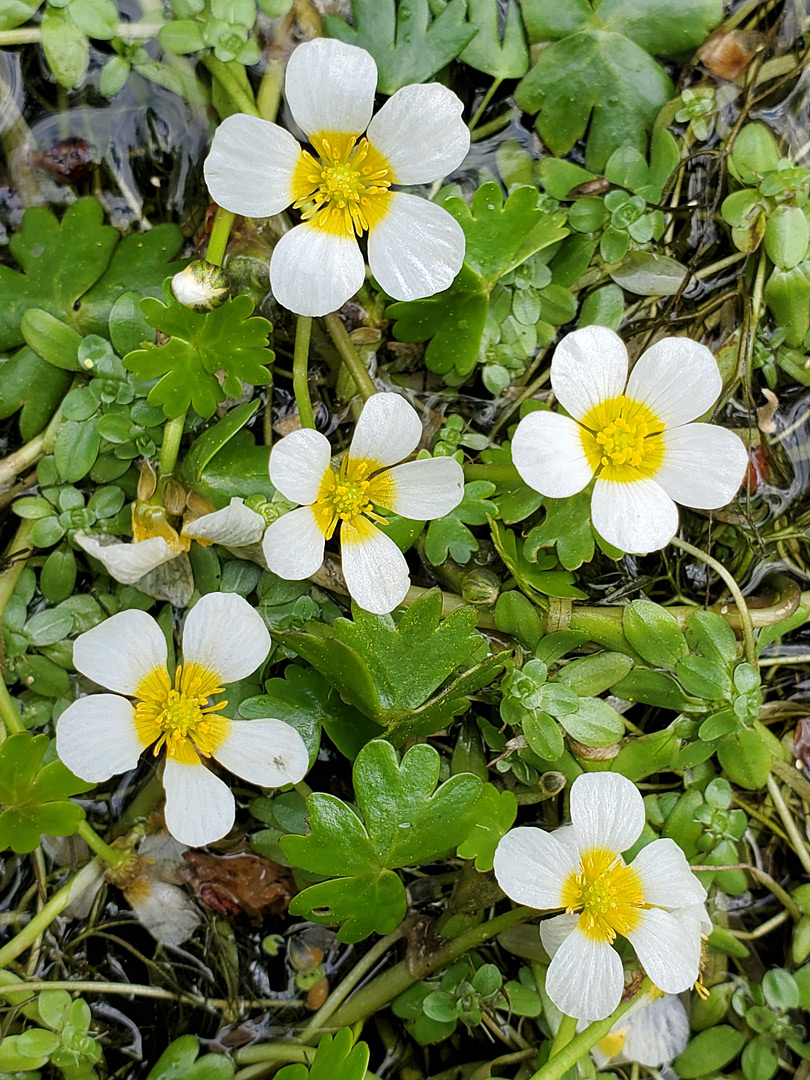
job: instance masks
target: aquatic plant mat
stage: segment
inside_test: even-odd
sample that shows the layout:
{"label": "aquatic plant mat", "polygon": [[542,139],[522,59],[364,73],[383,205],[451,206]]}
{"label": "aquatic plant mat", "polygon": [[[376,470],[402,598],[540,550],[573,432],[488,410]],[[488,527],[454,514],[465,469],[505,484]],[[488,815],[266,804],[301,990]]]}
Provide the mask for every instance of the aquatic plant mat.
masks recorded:
{"label": "aquatic plant mat", "polygon": [[810,15],[793,0],[0,0],[0,670],[0,1079],[305,1080],[556,1080],[607,1075],[806,1080],[810,1066],[810,722],[808,718],[810,475]]}

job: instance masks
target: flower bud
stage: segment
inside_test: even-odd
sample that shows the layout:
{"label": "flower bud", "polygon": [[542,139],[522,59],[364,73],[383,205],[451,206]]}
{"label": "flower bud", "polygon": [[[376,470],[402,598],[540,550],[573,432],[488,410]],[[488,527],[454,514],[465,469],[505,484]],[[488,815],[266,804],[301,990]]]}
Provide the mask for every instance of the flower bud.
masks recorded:
{"label": "flower bud", "polygon": [[477,568],[467,573],[462,582],[461,593],[463,598],[467,603],[477,606],[490,606],[495,603],[499,595],[501,582],[497,575],[485,568]]}
{"label": "flower bud", "polygon": [[208,310],[218,306],[227,298],[229,291],[228,281],[221,267],[201,260],[195,260],[172,278],[171,286],[173,294],[180,303],[195,310]]}

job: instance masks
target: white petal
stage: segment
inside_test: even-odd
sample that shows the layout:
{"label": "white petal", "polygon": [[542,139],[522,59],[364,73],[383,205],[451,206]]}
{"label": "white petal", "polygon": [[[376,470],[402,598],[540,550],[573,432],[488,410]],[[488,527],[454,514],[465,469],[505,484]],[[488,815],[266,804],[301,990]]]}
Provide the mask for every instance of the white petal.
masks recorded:
{"label": "white petal", "polygon": [[552,959],[562,944],[579,924],[579,915],[575,914],[570,915],[566,913],[541,921],[539,925],[540,935],[543,946]]}
{"label": "white petal", "polygon": [[286,70],[285,97],[296,122],[307,135],[333,132],[357,135],[365,131],[371,118],[377,82],[377,67],[372,57],[366,50],[331,39],[317,38],[297,47],[290,58]]}
{"label": "white petal", "polygon": [[678,908],[703,903],[706,898],[706,891],[692,872],[683,852],[673,839],[665,838],[653,841],[639,852],[632,864],[634,870],[641,875],[645,903],[668,908],[674,907]]}
{"label": "white petal", "polygon": [[581,491],[592,479],[593,471],[584,451],[581,433],[583,429],[575,420],[561,414],[539,410],[528,413],[518,424],[511,444],[512,460],[524,482],[543,495],[555,498],[566,498]]}
{"label": "white petal", "polygon": [[702,423],[695,423],[679,427],[665,429],[661,436],[664,447],[664,458],[653,478],[675,502],[700,509],[717,509],[729,503],[739,490],[749,463],[748,453],[741,439],[734,433],[724,428]]}
{"label": "white petal", "polygon": [[243,597],[235,593],[216,592],[204,595],[187,614],[183,630],[182,645],[184,662],[197,662],[213,671],[224,684],[235,682],[246,677],[257,669],[267,657],[271,644],[270,634],[260,615]]}
{"label": "white petal", "polygon": [[368,260],[373,275],[382,289],[397,300],[411,300],[431,296],[449,288],[462,266],[466,243],[464,232],[456,220],[443,208],[422,198],[400,192],[392,192],[386,199],[386,214],[373,224],[368,235]]}
{"label": "white petal", "polygon": [[641,1064],[654,1067],[670,1062],[682,1052],[689,1039],[689,1020],[683,1004],[677,996],[667,994],[644,1005],[629,1018],[629,1024],[624,1017],[618,1024],[626,1024],[629,1028],[622,1053],[622,1057]]}
{"label": "white petal", "polygon": [[274,248],[270,264],[271,287],[277,301],[286,308],[300,315],[323,316],[338,309],[360,289],[365,279],[365,263],[354,236],[348,233],[338,235],[304,222],[283,235]]}
{"label": "white petal", "polygon": [[557,909],[563,907],[563,887],[566,879],[578,870],[578,860],[572,851],[557,840],[555,836],[535,828],[519,827],[509,831],[499,842],[494,858],[494,872],[499,885],[510,898],[521,904],[540,909]]}
{"label": "white petal", "polygon": [[688,989],[698,979],[700,956],[700,937],[688,933],[686,929],[671,913],[658,908],[638,911],[640,921],[638,926],[626,935],[632,944],[646,973],[658,988],[668,993],[676,994]]}
{"label": "white petal", "polygon": [[246,546],[257,543],[263,535],[265,524],[263,517],[245,505],[242,498],[232,498],[228,506],[220,510],[202,516],[184,526],[182,531],[184,536],[234,547]]}
{"label": "white petal", "polygon": [[160,944],[177,947],[191,937],[201,920],[193,902],[181,888],[150,876],[136,879],[123,893],[140,922]]}
{"label": "white petal", "polygon": [[347,587],[352,598],[361,608],[374,614],[387,614],[403,601],[410,586],[409,570],[404,556],[393,540],[379,530],[366,519],[360,517],[344,522],[341,527],[342,568]]}
{"label": "white petal", "polygon": [[572,822],[581,851],[585,851],[591,848],[600,848],[620,853],[630,848],[640,834],[645,824],[645,811],[642,797],[635,785],[630,780],[618,773],[602,772],[580,775],[572,784],[570,796],[570,810]]}
{"label": "white petal", "polygon": [[407,185],[428,183],[443,177],[455,170],[466,157],[470,144],[470,131],[462,119],[463,104],[455,93],[438,83],[425,84],[411,84],[400,89],[386,102],[368,126],[367,137],[375,149],[381,153],[392,167],[396,183]]}
{"label": "white petal", "polygon": [[623,393],[627,377],[628,363],[627,351],[620,337],[613,330],[594,325],[581,328],[569,334],[557,345],[551,364],[551,384],[560,403],[575,419],[581,419],[594,407]]}
{"label": "white petal", "polygon": [[422,436],[422,423],[415,409],[398,393],[377,393],[367,400],[357,423],[349,451],[350,459],[368,459],[380,467],[392,465],[402,460],[415,450]]}
{"label": "white petal", "polygon": [[432,520],[447,514],[460,504],[464,494],[464,476],[462,466],[452,457],[437,457],[409,462],[394,467],[375,479],[369,490],[370,495],[375,503],[404,517],[415,520]]}
{"label": "white petal", "polygon": [[143,678],[159,667],[165,668],[167,663],[167,647],[166,640],[156,621],[145,612],[133,608],[118,613],[76,638],[73,650],[73,663],[78,671],[101,685],[124,694],[133,695]]}
{"label": "white petal", "polygon": [[137,736],[134,721],[134,708],[127,699],[111,694],[96,694],[79,699],[68,706],[58,719],[56,733],[56,748],[59,758],[78,777],[89,782],[102,782],[117,774],[130,771],[137,763],[145,744]]}
{"label": "white petal", "polygon": [[265,533],[262,544],[263,554],[268,567],[272,572],[287,580],[302,580],[317,572],[323,563],[325,539],[311,508],[304,506],[287,513],[270,524]]}
{"label": "white petal", "polygon": [[687,338],[664,338],[656,343],[643,354],[636,363],[627,382],[627,396],[648,406],[655,415],[667,425],[681,425],[705,413],[716,401],[722,389],[722,380],[716,360],[708,348]]}
{"label": "white petal", "polygon": [[546,991],[550,999],[564,1014],[591,1022],[607,1017],[619,1005],[624,985],[623,968],[619,956],[609,944],[591,939],[575,928],[558,949],[547,972]]}
{"label": "white petal", "polygon": [[670,913],[681,926],[686,937],[691,941],[697,942],[701,937],[710,935],[713,929],[712,921],[709,917],[704,904],[700,903],[681,908],[671,908]]}
{"label": "white petal", "polygon": [[303,740],[297,730],[290,725],[275,719],[256,719],[231,722],[226,740],[215,751],[215,758],[229,770],[247,781],[263,787],[277,787],[287,784],[296,783],[304,777],[309,767],[309,755]]}
{"label": "white petal", "polygon": [[293,201],[292,182],[293,173],[302,153],[299,143],[290,132],[273,123],[245,114],[235,114],[225,119],[215,131],[210,152],[204,164],[204,175],[211,199],[226,210],[248,217],[266,217],[280,213]]}
{"label": "white petal", "polygon": [[321,433],[312,429],[299,429],[288,434],[272,447],[268,469],[272,484],[282,495],[294,502],[307,505],[315,502],[325,474],[330,467],[331,447],[328,439]]}
{"label": "white petal", "polygon": [[609,481],[599,478],[596,482],[592,498],[591,511],[593,526],[600,535],[611,544],[625,552],[642,554],[665,547],[676,533],[678,526],[678,513],[676,505],[667,493],[652,479],[644,478],[628,483]]}
{"label": "white petal", "polygon": [[178,551],[171,547],[163,537],[152,537],[142,541],[129,543],[117,542],[102,544],[98,539],[77,531],[75,535],[76,542],[91,556],[101,562],[107,572],[116,580],[124,584],[134,584],[147,574],[159,566],[179,556]]}
{"label": "white petal", "polygon": [[190,847],[199,847],[217,840],[226,835],[233,826],[235,811],[234,799],[228,786],[200,762],[196,764],[183,764],[167,756],[163,780],[166,795],[165,816],[167,828],[176,839]]}

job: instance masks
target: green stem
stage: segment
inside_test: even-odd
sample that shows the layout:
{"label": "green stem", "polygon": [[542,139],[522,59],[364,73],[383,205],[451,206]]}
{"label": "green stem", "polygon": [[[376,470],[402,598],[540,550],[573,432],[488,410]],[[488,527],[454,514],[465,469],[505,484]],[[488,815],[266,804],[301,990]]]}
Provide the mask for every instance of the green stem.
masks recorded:
{"label": "green stem", "polygon": [[7,733],[17,733],[25,730],[18,711],[4,681],[0,679],[0,741],[5,739]]}
{"label": "green stem", "polygon": [[281,60],[271,59],[262,78],[257,95],[257,108],[262,119],[275,122],[281,96],[281,91],[284,81],[284,64]]}
{"label": "green stem", "polygon": [[550,1059],[556,1055],[566,1046],[572,1041],[576,1034],[577,1018],[563,1014],[561,1020],[558,1030],[554,1038],[550,1054]]}
{"label": "green stem", "polygon": [[311,1064],[314,1059],[316,1051],[312,1048],[296,1045],[287,1041],[263,1045],[248,1046],[236,1051],[234,1057],[238,1064],[252,1064],[256,1067],[243,1069],[236,1073],[235,1080],[248,1080],[253,1077],[263,1075],[269,1062],[299,1062],[305,1064]]}
{"label": "green stem", "polygon": [[165,423],[159,462],[159,469],[161,477],[167,477],[173,473],[177,460],[186,417],[186,411],[179,416]]}
{"label": "green stem", "polygon": [[804,840],[773,776],[769,775],[767,781],[767,786],[775,807],[783,823],[794,848],[796,854],[803,866],[806,873],[810,875],[810,853]]}
{"label": "green stem", "polygon": [[479,946],[511,926],[537,916],[535,909],[518,907],[466,931],[420,962],[402,961],[364,986],[331,1017],[331,1027],[352,1026],[383,1007],[404,990],[433,972],[444,968],[468,950]]}
{"label": "green stem", "polygon": [[[111,36],[120,38],[124,40],[147,40],[156,36],[165,23],[119,23]],[[22,27],[0,32],[0,48],[14,45],[39,43],[42,39],[41,29],[37,27]]]}
{"label": "green stem", "polygon": [[757,666],[756,644],[752,619],[745,599],[738,584],[731,573],[717,560],[698,548],[676,536],[671,541],[673,545],[697,558],[715,571],[726,584],[734,600],[738,610],[742,626],[746,659],[752,666]]}
{"label": "green stem", "polygon": [[22,555],[30,546],[30,539],[34,522],[28,519],[23,519],[10,543],[6,554],[10,556],[16,553],[22,553],[0,575],[0,617],[4,610],[13,592],[27,562],[27,555]]}
{"label": "green stem", "polygon": [[637,995],[627,1001],[621,1003],[611,1015],[603,1020],[595,1022],[574,1038],[551,1057],[547,1063],[534,1073],[530,1080],[561,1080],[564,1074],[582,1058],[603,1038],[608,1034],[617,1020],[627,1012],[642,994],[646,994],[653,986],[649,978],[645,978]]}
{"label": "green stem", "polygon": [[502,78],[496,76],[486,93],[468,126],[471,133],[475,131],[476,126],[478,122],[488,106],[492,98],[501,84]]}
{"label": "green stem", "polygon": [[[0,461],[0,491],[13,484],[17,477],[39,461],[43,457],[52,451],[58,434],[65,420],[60,407],[54,415],[44,431],[16,451]],[[78,381],[78,376],[72,384],[71,389],[75,387]]]}
{"label": "green stem", "polygon": [[232,225],[236,215],[222,207],[218,207],[215,217],[206,253],[206,261],[220,267],[223,261]]}
{"label": "green stem", "polygon": [[0,950],[0,969],[5,968],[23,952],[35,943],[37,939],[65,909],[94,883],[98,876],[98,866],[94,860],[88,863],[61,887],[21,931],[4,946]]}
{"label": "green stem", "polygon": [[312,319],[308,316],[298,316],[296,330],[293,360],[293,389],[302,428],[314,429],[316,425],[310,397],[308,379],[308,364]]}
{"label": "green stem", "polygon": [[85,820],[80,823],[77,830],[78,834],[84,839],[90,849],[111,867],[115,867],[130,857],[130,853],[122,849],[115,849],[108,845]]}
{"label": "green stem", "polygon": [[369,374],[337,313],[333,312],[324,317],[324,323],[343,362],[348,369],[362,397],[367,400],[377,392],[376,388]]}
{"label": "green stem", "polygon": [[202,56],[202,63],[216,80],[238,110],[249,115],[258,117],[259,113],[252,96],[238,82],[228,65],[216,59],[211,53]]}
{"label": "green stem", "polygon": [[482,140],[495,134],[507,126],[515,119],[520,116],[520,111],[516,108],[510,108],[504,113],[485,124],[483,124],[471,133],[471,138],[474,142]]}

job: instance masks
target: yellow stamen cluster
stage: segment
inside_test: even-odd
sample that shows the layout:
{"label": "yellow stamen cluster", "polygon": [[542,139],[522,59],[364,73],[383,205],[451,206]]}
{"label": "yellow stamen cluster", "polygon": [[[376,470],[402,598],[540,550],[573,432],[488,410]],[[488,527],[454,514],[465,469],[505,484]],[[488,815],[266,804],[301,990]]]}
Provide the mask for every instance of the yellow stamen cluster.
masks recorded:
{"label": "yellow stamen cluster", "polygon": [[303,209],[302,219],[336,234],[362,235],[385,213],[388,189],[393,181],[393,174],[387,162],[365,138],[333,133],[311,137],[318,157],[304,151],[293,176],[294,209]]}
{"label": "yellow stamen cluster", "polygon": [[631,866],[625,866],[617,854],[603,849],[593,849],[581,856],[580,869],[570,875],[563,885],[563,903],[568,914],[580,912],[579,929],[589,937],[600,942],[612,943],[617,934],[627,935],[639,924],[639,912],[645,905],[641,878]]}
{"label": "yellow stamen cluster", "polygon": [[362,515],[381,523],[388,524],[384,519],[372,511],[371,489],[374,481],[370,477],[373,464],[364,459],[352,460],[347,453],[342,460],[339,471],[330,468],[323,478],[313,510],[319,525],[326,539],[331,538],[339,521],[351,521]]}
{"label": "yellow stamen cluster", "polygon": [[652,476],[660,465],[663,455],[663,447],[659,437],[665,426],[646,406],[623,395],[619,395],[593,408],[583,419],[583,443],[589,462],[595,471],[600,468],[605,479],[625,482],[636,480],[641,476]]}
{"label": "yellow stamen cluster", "polygon": [[214,705],[209,704],[210,697],[224,692],[217,675],[205,666],[193,662],[177,666],[173,688],[166,668],[156,668],[139,685],[136,691],[135,724],[138,735],[146,746],[156,740],[153,753],[157,755],[165,744],[168,756],[183,762],[197,761],[193,747],[204,756],[211,756],[222,742],[227,721],[217,715],[228,703],[224,700]]}

